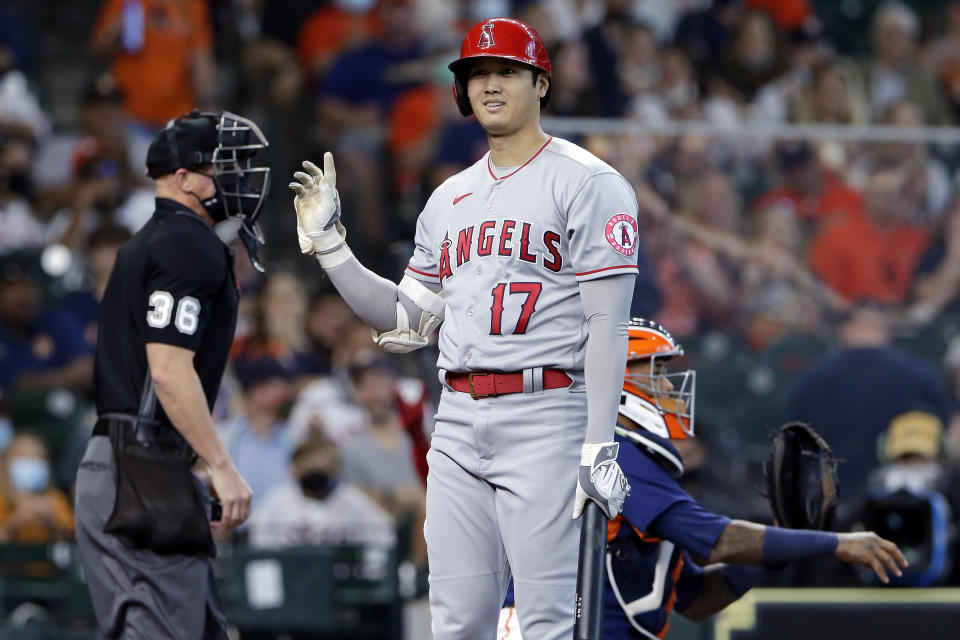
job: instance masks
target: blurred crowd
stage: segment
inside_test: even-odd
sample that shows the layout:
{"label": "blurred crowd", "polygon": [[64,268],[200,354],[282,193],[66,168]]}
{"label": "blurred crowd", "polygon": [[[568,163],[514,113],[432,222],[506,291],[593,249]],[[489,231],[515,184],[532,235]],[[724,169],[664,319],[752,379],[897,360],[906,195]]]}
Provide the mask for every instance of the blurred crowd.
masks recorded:
{"label": "blurred crowd", "polygon": [[[147,143],[166,121],[195,107],[228,109],[258,121],[268,139],[274,186],[261,217],[267,234],[266,275],[237,258],[242,305],[231,360],[214,416],[238,469],[254,490],[254,516],[234,538],[267,547],[338,543],[396,546],[417,566],[426,563],[422,533],[427,451],[438,387],[431,348],[400,358],[377,350],[370,335],[310,260],[300,259],[286,179],[303,161],[333,150],[350,245],[363,263],[396,282],[409,256],[417,216],[431,190],[487,151],[483,130],[456,110],[447,63],[456,57],[463,32],[478,19],[507,14],[534,25],[548,45],[554,70],[548,117],[610,117],[645,125],[647,133],[567,135],[616,167],[637,188],[644,248],[632,311],[663,323],[687,348],[686,362],[700,371],[696,442],[687,451],[687,487],[708,506],[734,516],[769,519],[754,488],[768,430],[787,418],[811,421],[840,455],[844,526],[866,526],[907,543],[919,567],[910,584],[960,584],[960,572],[949,562],[960,512],[953,453],[960,450],[960,160],[956,145],[863,137],[768,139],[736,133],[783,124],[937,126],[960,124],[960,0],[457,0],[85,0],[69,3],[58,23],[41,3],[0,1],[0,516],[0,542],[43,542],[73,535],[69,495],[78,460],[93,423],[90,398],[98,305],[117,250],[153,211],[153,190],[143,171]],[[691,121],[714,125],[728,134],[656,134],[668,124]],[[74,87],[53,67],[73,69]]]}

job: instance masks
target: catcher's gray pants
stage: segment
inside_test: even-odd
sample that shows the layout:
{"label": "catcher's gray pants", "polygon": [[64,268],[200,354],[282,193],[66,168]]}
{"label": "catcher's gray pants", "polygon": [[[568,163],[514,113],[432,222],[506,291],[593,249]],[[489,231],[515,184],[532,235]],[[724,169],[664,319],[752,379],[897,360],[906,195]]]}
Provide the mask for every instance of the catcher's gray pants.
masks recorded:
{"label": "catcher's gray pants", "polygon": [[211,561],[203,556],[175,555],[159,555],[149,550],[128,546],[118,538],[103,532],[103,527],[112,512],[115,496],[115,468],[112,448],[107,436],[93,436],[89,443],[79,469],[76,484],[76,534],[79,552],[100,629],[106,639],[140,640],[169,639],[173,640],[226,639],[226,622],[216,593]]}
{"label": "catcher's gray pants", "polygon": [[514,394],[474,400],[467,394],[444,388],[429,451],[425,532],[430,572],[430,600],[434,640],[493,640],[509,576],[513,572],[518,617],[524,637],[540,640],[569,640],[573,629],[580,520],[571,520],[581,447],[586,430],[586,401],[582,383],[575,383],[573,389],[553,389],[534,394]]}

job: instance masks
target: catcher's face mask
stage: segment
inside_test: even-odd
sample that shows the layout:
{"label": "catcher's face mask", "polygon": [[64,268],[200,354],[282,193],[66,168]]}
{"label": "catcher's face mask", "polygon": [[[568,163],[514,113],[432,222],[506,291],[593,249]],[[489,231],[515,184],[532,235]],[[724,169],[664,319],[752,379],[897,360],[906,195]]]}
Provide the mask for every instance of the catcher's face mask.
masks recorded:
{"label": "catcher's face mask", "polygon": [[237,219],[242,223],[238,234],[249,254],[254,267],[260,271],[264,270],[258,259],[258,247],[266,242],[257,221],[264,199],[268,193],[270,181],[270,167],[253,165],[253,157],[258,151],[267,147],[268,143],[257,125],[250,120],[225,111],[220,114],[218,129],[218,143],[212,156],[213,176],[216,187],[212,202],[204,201],[204,208],[217,220],[217,207],[221,220],[225,217]]}
{"label": "catcher's face mask", "polygon": [[210,176],[214,180],[215,190],[213,196],[199,200],[206,211],[216,223],[229,218],[240,220],[239,235],[255,267],[263,271],[258,259],[258,248],[265,240],[256,221],[269,188],[270,168],[254,165],[253,158],[258,152],[267,147],[268,143],[257,125],[250,120],[229,112],[202,112],[195,110],[188,114],[170,121],[152,142],[147,155],[147,174],[154,178],[172,173],[181,167],[193,170],[209,164],[213,167]]}
{"label": "catcher's face mask", "polygon": [[640,426],[664,438],[677,439],[693,438],[694,431],[695,371],[687,370],[675,373],[668,373],[666,362],[675,356],[683,355],[683,349],[663,327],[656,322],[633,318],[628,325],[628,359],[622,392],[619,412]]}

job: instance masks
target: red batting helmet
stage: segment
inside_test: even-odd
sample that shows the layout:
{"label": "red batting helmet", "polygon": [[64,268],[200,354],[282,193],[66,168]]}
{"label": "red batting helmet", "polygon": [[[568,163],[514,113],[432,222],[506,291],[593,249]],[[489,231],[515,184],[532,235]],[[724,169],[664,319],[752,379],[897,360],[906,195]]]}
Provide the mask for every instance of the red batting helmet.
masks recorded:
{"label": "red batting helmet", "polygon": [[[468,116],[473,113],[466,91],[466,79],[462,72],[470,60],[476,58],[497,58],[511,60],[529,65],[549,75],[551,74],[551,65],[547,50],[536,30],[520,21],[509,18],[494,18],[476,23],[468,32],[461,45],[460,58],[447,65],[454,74],[453,92],[457,104],[462,115]],[[549,99],[550,87],[541,101],[541,108],[545,107]]]}

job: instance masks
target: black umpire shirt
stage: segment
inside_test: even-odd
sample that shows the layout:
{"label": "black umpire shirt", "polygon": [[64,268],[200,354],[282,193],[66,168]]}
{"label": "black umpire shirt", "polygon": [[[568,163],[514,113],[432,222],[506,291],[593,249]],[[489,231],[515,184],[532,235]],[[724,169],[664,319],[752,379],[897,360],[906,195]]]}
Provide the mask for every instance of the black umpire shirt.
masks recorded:
{"label": "black umpire shirt", "polygon": [[[233,252],[198,215],[173,200],[157,197],[155,214],[119,251],[102,301],[94,370],[94,385],[98,415],[115,412],[137,415],[147,374],[146,343],[162,343],[195,351],[194,364],[211,411],[217,394],[234,333],[237,312],[238,292],[233,269]],[[157,417],[163,424],[171,425],[161,406],[156,406]]]}

